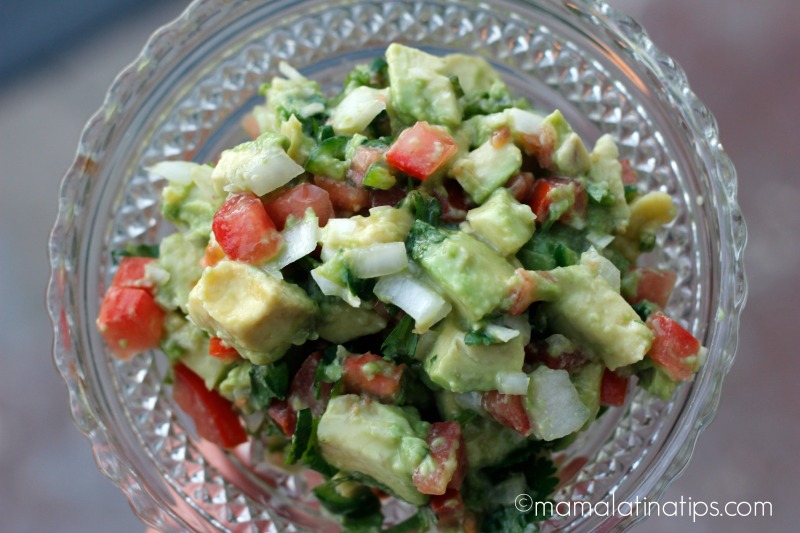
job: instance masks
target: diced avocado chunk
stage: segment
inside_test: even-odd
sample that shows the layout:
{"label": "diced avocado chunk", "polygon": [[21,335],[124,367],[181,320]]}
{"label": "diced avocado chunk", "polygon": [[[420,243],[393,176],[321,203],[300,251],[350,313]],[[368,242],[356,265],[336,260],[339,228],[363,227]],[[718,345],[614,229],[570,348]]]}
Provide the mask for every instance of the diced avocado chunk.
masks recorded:
{"label": "diced avocado chunk", "polygon": [[331,219],[321,233],[320,242],[327,251],[332,253],[339,249],[363,247],[378,243],[399,242],[405,241],[413,221],[413,217],[407,209],[399,209],[388,206],[379,206],[369,210],[370,215],[366,217],[358,215],[347,219]]}
{"label": "diced avocado chunk", "polygon": [[403,123],[409,125],[422,121],[454,127],[462,121],[462,114],[454,84],[446,73],[446,66],[442,58],[428,54],[420,50],[393,43],[386,49],[386,57],[390,87],[389,111]]}
{"label": "diced avocado chunk", "polygon": [[630,218],[629,223],[624,233],[616,238],[613,244],[616,249],[621,252],[626,259],[634,262],[643,249],[643,244],[648,241],[654,244],[656,231],[663,225],[672,221],[677,216],[677,210],[671,196],[667,193],[659,191],[651,191],[635,199],[630,205]]}
{"label": "diced avocado chunk", "polygon": [[313,139],[304,134],[302,123],[297,118],[295,115],[291,115],[289,119],[281,123],[280,130],[280,134],[286,137],[289,141],[289,145],[286,152],[298,165],[303,166],[305,165],[311,151],[314,147],[315,143]]}
{"label": "diced avocado chunk", "polygon": [[515,431],[483,416],[476,416],[463,423],[462,430],[467,450],[467,463],[470,470],[476,470],[499,463],[512,452],[522,447],[529,441]]}
{"label": "diced avocado chunk", "polygon": [[215,388],[231,366],[218,358],[209,355],[209,336],[181,314],[176,312],[171,312],[166,315],[164,322],[164,337],[161,343],[161,347],[172,363],[181,362],[203,379],[207,389],[211,390]]}
{"label": "diced avocado chunk", "polygon": [[474,323],[493,311],[506,305],[511,291],[516,281],[515,269],[507,260],[486,244],[461,231],[451,231],[435,227],[418,220],[414,222],[407,246],[413,259],[417,261],[426,273],[442,290],[445,296],[449,298],[461,316]]}
{"label": "diced avocado chunk", "polygon": [[181,309],[185,314],[187,311],[187,303],[190,291],[201,277],[203,269],[200,263],[205,253],[205,247],[197,241],[190,240],[180,233],[174,233],[164,238],[160,244],[159,258],[153,266],[149,265],[146,269],[147,276],[153,279],[156,289],[156,301],[166,309]]}
{"label": "diced avocado chunk", "polygon": [[548,314],[553,329],[580,343],[593,355],[601,358],[610,370],[640,361],[649,349],[654,335],[627,302],[600,276],[594,274],[588,265],[579,264],[550,270],[549,274],[560,289],[560,296],[553,301],[545,304],[544,311]]}
{"label": "diced avocado chunk", "polygon": [[578,392],[570,380],[567,370],[555,370],[544,366],[540,366],[530,374],[530,381],[525,406],[530,418],[534,435],[540,440],[551,441],[566,436],[580,429],[588,420],[590,412],[581,400]]}
{"label": "diced avocado chunk", "polygon": [[518,202],[508,190],[503,187],[494,191],[484,204],[468,211],[466,218],[466,231],[474,235],[497,250],[503,256],[513,255],[533,236],[536,218],[529,206]]}
{"label": "diced avocado chunk", "polygon": [[507,142],[498,147],[489,139],[476,149],[457,159],[450,170],[450,175],[456,179],[475,202],[483,203],[493,191],[506,183],[511,176],[519,172],[522,162],[522,153],[512,142]]}
{"label": "diced avocado chunk", "polygon": [[580,138],[572,129],[560,111],[556,110],[545,118],[542,123],[543,135],[553,140],[554,151],[551,160],[554,170],[567,176],[574,176],[585,175],[589,170],[591,166],[590,156],[584,144]]}
{"label": "diced avocado chunk", "polygon": [[498,372],[520,372],[524,362],[524,348],[520,335],[504,343],[485,345],[467,345],[465,341],[466,332],[459,328],[456,321],[451,317],[440,326],[438,338],[424,358],[423,367],[431,381],[453,392],[488,391],[497,389],[496,376]]}
{"label": "diced avocado chunk", "polygon": [[604,370],[604,364],[597,362],[590,362],[575,372],[572,376],[572,381],[578,393],[579,398],[588,409],[589,415],[585,424],[584,428],[588,427],[597,416],[600,406],[600,396],[601,386]]}
{"label": "diced avocado chunk", "polygon": [[247,361],[238,361],[240,362],[234,363],[223,379],[219,384],[218,392],[225,398],[241,407],[246,407],[251,391],[251,382],[250,371],[253,367],[251,363]]}
{"label": "diced avocado chunk", "polygon": [[[611,136],[607,134],[598,139],[591,154],[591,169],[587,176],[587,188],[591,197],[593,189],[595,198],[602,205],[595,208],[606,213],[607,227],[595,227],[594,229],[603,233],[622,232],[627,227],[630,216],[630,210],[625,197],[624,185],[622,181],[622,167],[619,161],[619,154],[616,144]],[[590,217],[590,226],[595,218]]]}
{"label": "diced avocado chunk", "polygon": [[[161,211],[165,219],[173,223],[188,239],[206,242],[211,231],[211,227],[213,216],[224,200],[224,196],[215,193],[211,180],[212,169],[210,166],[181,161],[165,161],[155,165],[150,169],[153,173],[166,176],[169,181],[162,191]],[[190,179],[181,181],[170,179],[169,174],[176,171],[187,175]]]}
{"label": "diced avocado chunk", "polygon": [[281,63],[280,68],[288,79],[275,76],[264,92],[266,99],[266,106],[256,106],[254,114],[259,124],[261,131],[278,131],[282,122],[287,121],[293,114],[304,126],[305,133],[309,135],[313,133],[313,122],[325,123],[327,109],[327,102],[321,91],[319,84],[304,77],[286,63]]}
{"label": "diced avocado chunk", "polygon": [[418,413],[412,408],[403,408],[384,404],[354,395],[342,395],[331,399],[319,422],[317,436],[321,452],[326,461],[336,468],[348,472],[359,472],[367,475],[389,488],[396,496],[414,505],[424,505],[429,498],[417,490],[412,479],[415,470],[429,455],[426,440],[428,424],[420,420]]}
{"label": "diced avocado chunk", "polygon": [[292,344],[302,344],[312,335],[317,306],[302,289],[285,281],[277,279],[257,268],[247,264],[225,260],[212,267],[205,269],[201,278],[189,295],[188,312],[191,319],[211,335],[220,338],[233,347],[243,356],[255,364],[266,364],[280,359]]}
{"label": "diced avocado chunk", "polygon": [[280,134],[267,131],[254,140],[240,144],[233,148],[223,151],[217,164],[212,173],[212,180],[217,194],[245,192],[250,191],[257,195],[262,196],[286,184],[293,178],[304,172],[304,168],[295,162],[285,151],[291,147],[290,140]]}
{"label": "diced avocado chunk", "polygon": [[483,57],[461,54],[450,54],[441,58],[444,65],[444,73],[450,77],[456,77],[463,94],[460,99],[465,117],[495,113],[519,103],[519,101],[513,99],[505,83],[494,68]]}
{"label": "diced avocado chunk", "polygon": [[383,330],[387,324],[386,319],[371,309],[355,308],[340,300],[326,298],[320,305],[319,318],[316,325],[316,329],[320,337],[336,344],[344,343],[362,336],[373,334]]}
{"label": "diced avocado chunk", "polygon": [[670,378],[665,371],[655,366],[646,369],[638,373],[639,379],[639,385],[651,394],[667,402],[673,394],[678,382]]}

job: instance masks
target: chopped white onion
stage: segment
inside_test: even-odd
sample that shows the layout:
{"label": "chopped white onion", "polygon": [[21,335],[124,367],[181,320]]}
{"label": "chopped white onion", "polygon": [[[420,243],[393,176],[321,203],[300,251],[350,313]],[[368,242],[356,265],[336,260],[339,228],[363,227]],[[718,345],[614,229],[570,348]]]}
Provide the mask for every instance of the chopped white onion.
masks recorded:
{"label": "chopped white onion", "polygon": [[405,272],[380,278],[376,284],[374,290],[375,295],[383,302],[393,304],[400,308],[415,320],[415,332],[423,333],[446,316],[452,310],[452,305],[441,297],[437,292],[422,282]]}
{"label": "chopped white onion", "polygon": [[613,235],[591,232],[591,230],[586,236],[586,240],[596,248],[599,250],[605,249],[615,238]]}
{"label": "chopped white onion", "polygon": [[306,79],[299,72],[286,61],[281,61],[278,66],[278,71],[282,74],[288,79],[294,81],[298,81]]}
{"label": "chopped white onion", "polygon": [[544,118],[542,116],[532,112],[516,108],[510,108],[505,110],[509,126],[512,132],[525,135],[535,135],[540,133],[541,129],[541,124]]}
{"label": "chopped white onion", "polygon": [[613,290],[619,292],[621,287],[620,272],[612,262],[603,256],[593,247],[592,247],[581,255],[581,263],[585,265],[598,277],[606,281]]}
{"label": "chopped white onion", "polygon": [[496,374],[496,379],[497,389],[501,394],[526,395],[530,380],[529,376],[522,372],[507,372],[501,371]]}
{"label": "chopped white onion", "polygon": [[306,256],[315,250],[319,236],[318,218],[314,215],[307,215],[303,220],[285,229],[282,233],[284,245],[280,254],[273,262],[278,270]]}
{"label": "chopped white onion", "polygon": [[265,418],[266,411],[262,410],[259,410],[252,413],[242,413],[241,416],[245,424],[246,429],[251,432],[256,432],[263,422]]}
{"label": "chopped white onion", "polygon": [[337,284],[319,273],[318,268],[310,271],[312,277],[319,287],[322,293],[328,296],[336,296],[341,298],[347,303],[353,307],[359,307],[361,303],[361,300],[351,292],[347,287]]}
{"label": "chopped white onion", "polygon": [[522,315],[505,315],[500,319],[500,323],[504,326],[518,331],[521,337],[522,344],[527,345],[530,341],[532,328],[528,319],[527,314],[523,313]]}
{"label": "chopped white onion", "polygon": [[[197,163],[185,161],[162,161],[146,168],[147,171],[160,176],[177,185],[188,185],[192,183],[193,179],[193,171],[194,167],[202,166]],[[211,168],[207,167],[210,173]]]}
{"label": "chopped white onion", "polygon": [[519,336],[521,332],[516,329],[509,328],[493,324],[490,324],[484,328],[485,334],[502,343],[505,343]]}
{"label": "chopped white onion", "polygon": [[253,157],[244,165],[242,171],[249,184],[249,189],[258,196],[262,196],[281,187],[298,175],[304,172],[303,167],[299,165],[285,152],[279,149],[271,151],[266,157]]}
{"label": "chopped white onion", "polygon": [[331,116],[331,124],[335,132],[340,135],[350,135],[359,133],[365,129],[380,112],[386,109],[386,100],[388,93],[388,89],[376,89],[365,86],[360,86],[350,92],[336,107]]}
{"label": "chopped white onion", "polygon": [[390,243],[380,243],[364,247],[348,250],[349,261],[355,275],[360,278],[365,279],[389,275],[402,271],[408,266],[408,261],[404,242],[392,242]]}
{"label": "chopped white onion", "polygon": [[454,395],[453,399],[457,405],[465,409],[477,412],[483,412],[482,401],[483,394],[479,392],[469,392],[467,393],[459,393]]}

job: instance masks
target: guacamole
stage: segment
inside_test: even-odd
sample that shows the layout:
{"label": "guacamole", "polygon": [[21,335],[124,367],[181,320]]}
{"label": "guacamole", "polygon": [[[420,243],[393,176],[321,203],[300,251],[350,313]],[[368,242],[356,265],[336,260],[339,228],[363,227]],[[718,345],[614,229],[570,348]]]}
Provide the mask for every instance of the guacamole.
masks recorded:
{"label": "guacamole", "polygon": [[229,449],[256,438],[291,464],[301,464],[322,474],[324,482],[314,491],[323,509],[350,530],[379,531],[384,520],[378,494],[389,494],[421,509],[406,530],[461,528],[465,522],[504,529],[517,513],[504,512],[511,503],[483,497],[491,487],[505,483],[543,499],[554,485],[549,454],[570,442],[608,408],[623,406],[636,384],[663,398],[698,371],[706,352],[697,339],[664,313],[677,274],[636,265],[639,256],[658,247],[658,230],[677,215],[667,193],[641,190],[634,170],[609,134],[598,138],[590,149],[559,110],[539,110],[512,95],[501,77],[485,59],[458,54],[439,56],[393,43],[383,56],[348,73],[339,94],[325,95],[319,85],[285,63],[263,91],[266,100],[245,120],[253,140],[225,149],[214,164],[169,161],[149,168],[164,179],[162,214],[177,230],[146,255],[127,249],[99,313],[98,327],[113,352],[122,358],[159,346],[170,361],[175,400],[194,420],[198,436]]}

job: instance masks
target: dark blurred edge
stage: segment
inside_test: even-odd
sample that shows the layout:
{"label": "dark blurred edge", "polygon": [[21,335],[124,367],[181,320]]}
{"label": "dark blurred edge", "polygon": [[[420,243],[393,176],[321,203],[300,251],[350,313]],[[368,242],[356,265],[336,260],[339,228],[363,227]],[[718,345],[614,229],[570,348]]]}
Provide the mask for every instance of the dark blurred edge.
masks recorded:
{"label": "dark blurred edge", "polygon": [[24,74],[42,65],[52,58],[65,52],[103,30],[122,24],[127,18],[146,11],[156,6],[170,3],[187,5],[189,0],[0,0],[0,90]]}

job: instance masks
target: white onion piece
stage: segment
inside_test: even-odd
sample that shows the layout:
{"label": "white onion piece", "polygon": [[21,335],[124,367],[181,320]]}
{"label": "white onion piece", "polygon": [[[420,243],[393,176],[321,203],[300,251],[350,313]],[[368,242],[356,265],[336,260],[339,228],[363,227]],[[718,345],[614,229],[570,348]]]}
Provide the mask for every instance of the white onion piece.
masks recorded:
{"label": "white onion piece", "polygon": [[392,242],[390,243],[380,243],[365,247],[351,249],[347,253],[349,257],[349,262],[353,269],[354,274],[359,278],[366,279],[384,276],[399,272],[407,268],[408,262],[404,242]]}
{"label": "white onion piece", "polygon": [[347,303],[353,307],[359,307],[361,303],[361,299],[351,293],[349,289],[332,281],[319,273],[318,269],[314,269],[309,272],[319,287],[322,293],[328,296],[336,296],[341,298]]}
{"label": "white onion piece", "polygon": [[319,236],[318,217],[307,215],[303,220],[285,229],[282,233],[284,243],[283,248],[279,256],[274,260],[274,264],[279,270],[288,265],[306,256],[315,250]]}
{"label": "white onion piece", "polygon": [[485,334],[502,343],[505,343],[520,335],[520,332],[516,329],[509,328],[493,324],[490,324],[484,328]]}
{"label": "white onion piece", "polygon": [[620,272],[612,262],[603,256],[593,247],[582,254],[580,262],[590,268],[594,275],[606,281],[612,289],[619,293],[621,285]]}
{"label": "white onion piece", "polygon": [[242,173],[249,182],[249,187],[257,196],[262,196],[281,187],[303,172],[304,168],[299,165],[285,152],[281,150],[273,150],[266,158],[254,157],[243,166]]}
{"label": "white onion piece", "polygon": [[375,295],[383,302],[393,304],[400,308],[415,320],[415,333],[423,333],[446,316],[452,310],[452,305],[441,297],[436,291],[407,273],[403,272],[380,278],[376,284],[374,290]]}
{"label": "white onion piece", "polygon": [[513,133],[528,135],[536,135],[540,133],[541,129],[541,124],[544,118],[542,116],[532,112],[516,108],[510,108],[505,110],[509,127]]}
{"label": "white onion piece", "polygon": [[526,313],[521,314],[523,315],[503,315],[500,322],[503,326],[517,330],[521,337],[522,344],[526,345],[530,342],[532,329]]}
{"label": "white onion piece", "polygon": [[501,371],[496,374],[496,379],[497,389],[501,394],[526,395],[530,380],[529,376],[522,372],[505,372]]}
{"label": "white onion piece", "polygon": [[289,80],[296,81],[300,81],[306,79],[299,72],[286,61],[281,61],[278,66],[279,72],[285,76]]}
{"label": "white onion piece", "polygon": [[[162,177],[175,184],[185,186],[191,184],[193,180],[193,171],[195,167],[200,167],[204,166],[197,163],[185,161],[161,161],[145,169],[148,171]],[[211,167],[207,167],[210,175]]]}
{"label": "white onion piece", "polygon": [[354,89],[340,102],[331,115],[331,124],[336,134],[343,135],[350,135],[359,133],[365,129],[381,111],[386,110],[386,99],[388,95],[388,89],[376,89],[365,86],[361,86]]}
{"label": "white onion piece", "polygon": [[605,234],[601,233],[589,232],[586,236],[586,240],[596,248],[599,250],[606,248],[615,238],[613,235]]}

